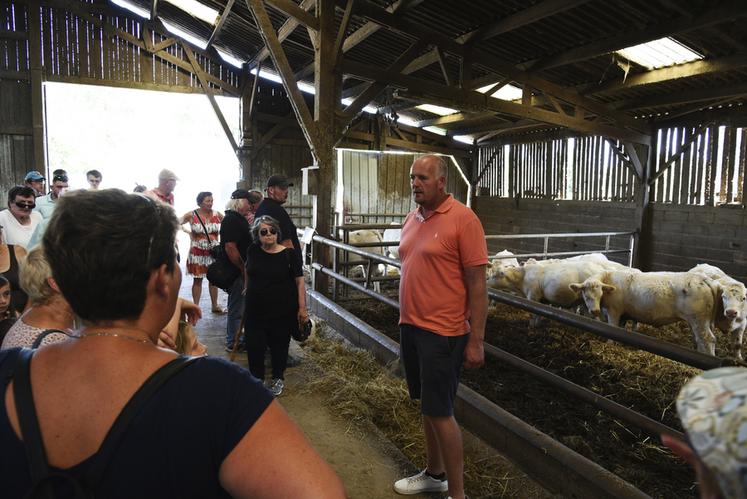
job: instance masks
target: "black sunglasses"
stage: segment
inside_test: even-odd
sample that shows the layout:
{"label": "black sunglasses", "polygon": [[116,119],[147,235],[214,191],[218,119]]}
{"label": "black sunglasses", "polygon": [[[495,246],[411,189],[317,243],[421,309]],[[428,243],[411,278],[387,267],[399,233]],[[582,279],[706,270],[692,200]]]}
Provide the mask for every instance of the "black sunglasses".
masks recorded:
{"label": "black sunglasses", "polygon": [[276,235],[277,233],[276,229],[272,228],[266,229],[264,228],[259,230],[259,232],[261,236],[267,236],[269,232],[269,234]]}
{"label": "black sunglasses", "polygon": [[37,206],[33,203],[29,203],[15,202],[14,203],[18,208],[25,209],[33,209]]}

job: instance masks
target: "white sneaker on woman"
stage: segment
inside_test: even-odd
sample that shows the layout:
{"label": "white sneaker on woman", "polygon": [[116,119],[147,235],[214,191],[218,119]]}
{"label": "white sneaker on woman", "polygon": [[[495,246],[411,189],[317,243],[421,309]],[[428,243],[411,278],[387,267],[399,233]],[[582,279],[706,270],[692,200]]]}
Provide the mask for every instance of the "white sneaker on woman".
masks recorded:
{"label": "white sneaker on woman", "polygon": [[430,476],[424,470],[417,474],[394,482],[394,489],[397,493],[405,495],[419,494],[425,492],[444,492],[448,491],[448,482],[446,478],[441,480]]}

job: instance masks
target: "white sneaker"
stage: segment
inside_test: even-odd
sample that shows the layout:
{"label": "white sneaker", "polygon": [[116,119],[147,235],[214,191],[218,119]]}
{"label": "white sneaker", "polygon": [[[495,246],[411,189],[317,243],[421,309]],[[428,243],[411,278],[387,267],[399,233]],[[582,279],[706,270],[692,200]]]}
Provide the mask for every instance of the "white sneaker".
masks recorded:
{"label": "white sneaker", "polygon": [[269,387],[268,388],[271,393],[274,397],[278,397],[282,394],[284,387],[284,381],[281,379],[273,379]]}
{"label": "white sneaker", "polygon": [[405,495],[419,494],[425,492],[444,492],[448,491],[448,482],[446,479],[440,480],[432,477],[426,474],[426,469],[417,474],[394,482],[394,489],[397,493]]}

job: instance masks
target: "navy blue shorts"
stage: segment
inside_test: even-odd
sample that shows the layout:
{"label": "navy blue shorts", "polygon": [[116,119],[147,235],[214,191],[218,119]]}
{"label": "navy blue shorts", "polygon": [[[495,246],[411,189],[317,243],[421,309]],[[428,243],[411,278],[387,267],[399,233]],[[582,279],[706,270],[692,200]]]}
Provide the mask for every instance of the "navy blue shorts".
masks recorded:
{"label": "navy blue shorts", "polygon": [[403,361],[406,379],[410,396],[413,400],[421,399],[421,411],[424,416],[441,417],[453,416],[454,405],[464,353],[469,335],[453,336],[444,336],[407,324],[401,324],[400,329],[400,356]]}

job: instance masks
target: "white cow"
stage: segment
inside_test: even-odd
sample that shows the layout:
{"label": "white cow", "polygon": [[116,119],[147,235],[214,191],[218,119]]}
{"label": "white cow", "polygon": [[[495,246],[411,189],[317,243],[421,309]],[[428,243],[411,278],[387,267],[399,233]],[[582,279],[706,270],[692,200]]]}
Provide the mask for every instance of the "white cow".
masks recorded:
{"label": "white cow", "polygon": [[512,252],[508,250],[503,250],[493,255],[496,257],[513,257],[511,258],[498,258],[491,260],[486,270],[486,276],[487,282],[491,280],[501,268],[508,267],[519,267],[520,265]]}
{"label": "white cow", "polygon": [[608,270],[585,280],[573,283],[569,286],[572,291],[580,292],[589,311],[596,317],[605,312],[609,324],[619,326],[622,317],[627,316],[637,321],[656,326],[664,325],[683,320],[689,323],[698,351],[715,355],[715,338],[712,330],[715,305],[715,295],[709,279],[693,273],[681,272],[638,272],[626,270]]}
{"label": "white cow", "polygon": [[715,325],[722,331],[730,336],[732,354],[736,358],[742,360],[742,343],[747,323],[747,290],[744,284],[730,277],[719,268],[708,264],[700,264],[687,271],[707,277],[713,281],[717,295],[715,315]]}
{"label": "white cow", "polygon": [[[384,230],[382,238],[383,242],[399,242],[401,238],[401,228],[389,228]],[[387,246],[385,248],[389,257],[393,259],[399,260],[399,246]],[[401,225],[396,222],[392,222],[392,225]]]}
{"label": "white cow", "polygon": [[[518,267],[501,267],[489,282],[488,286],[500,289],[516,291],[533,301],[547,303],[566,308],[571,308],[582,303],[580,293],[569,288],[571,283],[582,281],[605,270],[602,266],[593,262],[579,261],[567,261],[560,260],[553,262],[528,262]],[[529,325],[536,326],[539,318],[533,317]]]}
{"label": "white cow", "polygon": [[[370,229],[362,229],[360,230],[352,231],[348,233],[348,243],[353,246],[366,243],[378,243],[382,242],[382,235],[378,230]],[[360,277],[367,278],[367,265],[359,265],[351,268],[351,276],[355,278]],[[375,262],[372,266],[372,277],[379,277],[385,274],[385,265]],[[383,247],[378,246],[360,248],[366,251],[376,254],[385,255]],[[377,293],[381,293],[379,281],[373,281],[373,288]]]}

